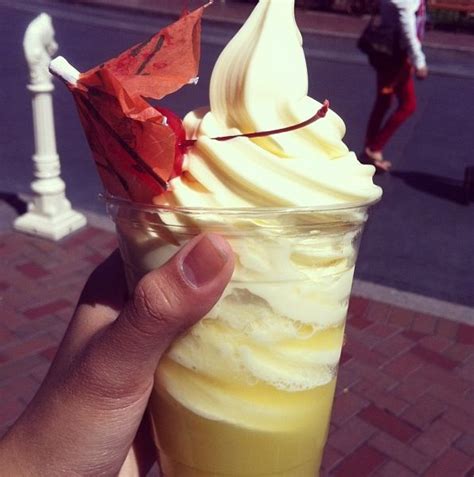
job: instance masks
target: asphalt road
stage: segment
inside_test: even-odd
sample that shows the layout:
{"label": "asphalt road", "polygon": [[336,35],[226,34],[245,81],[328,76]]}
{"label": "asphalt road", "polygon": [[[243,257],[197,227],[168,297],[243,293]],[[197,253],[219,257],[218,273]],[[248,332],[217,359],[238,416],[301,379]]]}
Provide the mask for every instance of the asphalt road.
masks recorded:
{"label": "asphalt road", "polygon": [[[463,203],[462,182],[465,167],[474,165],[474,116],[471,109],[474,98],[474,54],[441,50],[427,50],[432,73],[428,80],[417,85],[418,109],[416,114],[400,131],[385,152],[395,165],[391,175],[378,175],[375,180],[384,190],[383,200],[373,208],[361,249],[356,277],[375,283],[474,307],[474,205]],[[21,45],[25,27],[38,12],[47,11],[52,14],[61,54],[82,71],[91,67],[140,41],[169,22],[169,18],[125,14],[44,1],[0,0],[0,9],[2,73],[0,79],[0,194],[28,193],[32,174],[31,155],[34,149],[29,92],[25,90],[27,71]],[[371,107],[374,84],[372,72],[354,46],[352,40],[313,35],[304,37],[310,75],[310,95],[319,99],[330,98],[332,107],[344,118],[348,130],[345,141],[354,151],[360,151],[366,120]],[[67,185],[67,195],[75,207],[103,213],[103,204],[96,198],[101,188],[70,95],[61,84],[57,84],[54,99],[58,148],[61,157],[62,175]],[[199,85],[186,87],[163,103],[181,115],[194,108],[208,103],[208,83],[212,67],[223,46],[236,30],[236,26],[205,23],[203,34],[203,53]]]}

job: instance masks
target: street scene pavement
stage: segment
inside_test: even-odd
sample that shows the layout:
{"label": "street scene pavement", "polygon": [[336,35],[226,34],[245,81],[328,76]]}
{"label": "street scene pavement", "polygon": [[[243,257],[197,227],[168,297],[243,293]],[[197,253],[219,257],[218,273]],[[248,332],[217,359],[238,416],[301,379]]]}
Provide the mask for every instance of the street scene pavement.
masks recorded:
{"label": "street scene pavement", "polygon": [[[323,473],[328,476],[474,476],[474,382],[474,255],[471,250],[474,236],[473,196],[463,182],[466,168],[474,167],[474,116],[471,111],[474,87],[474,43],[471,36],[432,31],[425,48],[431,73],[426,81],[417,83],[418,110],[394,139],[385,153],[395,165],[392,173],[374,177],[385,193],[381,202],[374,207],[362,243],[348,318],[347,332]],[[83,72],[149,36],[172,20],[173,2],[162,2],[167,8],[158,9],[159,2],[76,2],[0,0],[0,24],[3,31],[0,124],[0,254],[3,272],[0,281],[0,435],[8,429],[36,391],[51,362],[85,280],[94,267],[117,246],[98,193],[102,190],[69,92],[57,82],[54,97],[57,143],[67,195],[75,208],[87,214],[89,226],[57,243],[11,231],[12,220],[26,209],[22,199],[31,195],[33,140],[30,95],[26,89],[28,73],[22,49],[24,28],[42,10],[52,15],[60,53]],[[365,126],[374,96],[374,74],[354,44],[367,19],[299,12],[310,76],[310,95],[320,100],[328,98],[333,108],[347,125],[346,144],[359,154],[362,148]],[[194,108],[208,104],[208,87],[211,70],[220,51],[238,28],[249,6],[233,3],[227,17],[212,16],[204,21],[200,81],[162,102],[182,116]],[[147,7],[138,10],[108,8],[111,3],[122,6],[126,3]],[[324,27],[314,26],[318,19]]]}

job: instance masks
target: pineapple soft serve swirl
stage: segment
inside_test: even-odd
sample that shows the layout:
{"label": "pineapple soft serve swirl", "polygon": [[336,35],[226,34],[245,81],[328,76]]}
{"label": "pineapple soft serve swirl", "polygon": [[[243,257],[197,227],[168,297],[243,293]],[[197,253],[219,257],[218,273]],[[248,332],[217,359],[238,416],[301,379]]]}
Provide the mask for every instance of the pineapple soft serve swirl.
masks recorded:
{"label": "pineapple soft serve swirl", "polygon": [[185,119],[185,126],[189,137],[195,137],[199,140],[189,152],[186,165],[189,174],[171,181],[172,191],[164,196],[170,204],[191,207],[318,206],[371,201],[379,197],[382,191],[372,183],[373,167],[359,163],[354,153],[349,151],[342,141],[346,129],[341,117],[330,110],[325,118],[295,131],[256,139],[238,138],[223,143],[210,138],[280,128],[299,123],[313,116],[322,105],[308,96],[308,75],[301,35],[294,20],[294,0],[261,0],[247,21],[221,54],[214,68],[210,88],[210,111],[203,109],[189,113]]}

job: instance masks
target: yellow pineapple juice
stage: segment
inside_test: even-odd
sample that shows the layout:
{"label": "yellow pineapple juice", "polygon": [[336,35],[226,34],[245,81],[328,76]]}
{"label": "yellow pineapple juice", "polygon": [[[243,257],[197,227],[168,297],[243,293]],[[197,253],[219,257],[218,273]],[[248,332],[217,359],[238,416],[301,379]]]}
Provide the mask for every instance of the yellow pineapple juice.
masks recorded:
{"label": "yellow pineapple juice", "polygon": [[[168,477],[250,476],[313,477],[320,466],[324,445],[326,441],[336,379],[307,391],[291,392],[279,390],[261,383],[252,385],[243,383],[219,382],[196,374],[166,360],[159,367],[157,385],[149,407],[157,430],[156,437],[159,446],[163,473]],[[190,401],[206,400],[206,396],[196,396],[196,389],[204,389],[215,396],[222,394],[227,402],[204,417],[203,412],[193,411],[194,405],[184,406],[175,400],[166,389],[166,378],[181,380],[181,389]]]}
{"label": "yellow pineapple juice", "polygon": [[164,477],[313,477],[318,474],[328,430],[336,381],[336,372],[343,341],[345,321],[359,239],[366,216],[365,206],[327,210],[296,209],[202,210],[143,207],[131,206],[120,201],[109,201],[109,211],[115,220],[130,288],[146,272],[161,265],[177,250],[178,246],[202,231],[218,232],[229,241],[235,254],[236,267],[231,281],[212,311],[172,345],[156,371],[154,388],[149,406],[158,453]]}

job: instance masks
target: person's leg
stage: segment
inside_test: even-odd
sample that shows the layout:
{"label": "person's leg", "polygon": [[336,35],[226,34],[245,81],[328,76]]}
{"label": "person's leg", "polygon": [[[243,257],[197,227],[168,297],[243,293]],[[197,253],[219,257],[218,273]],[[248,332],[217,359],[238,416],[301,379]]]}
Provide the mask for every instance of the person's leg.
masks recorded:
{"label": "person's leg", "polygon": [[394,86],[394,90],[399,102],[398,107],[394,113],[390,116],[385,124],[372,139],[369,147],[375,151],[382,151],[387,143],[396,131],[407,119],[411,115],[416,111],[416,100],[414,80],[410,65],[407,63],[403,68]]}
{"label": "person's leg", "polygon": [[381,69],[377,69],[377,92],[375,101],[368,121],[366,133],[365,145],[371,149],[376,150],[373,146],[377,139],[378,134],[382,127],[382,124],[385,116],[389,110],[393,99],[393,92],[390,92],[387,88],[393,78],[392,76]]}
{"label": "person's leg", "polygon": [[373,64],[377,72],[377,93],[375,102],[368,122],[366,134],[364,155],[378,170],[387,171],[391,168],[391,162],[384,160],[381,149],[375,149],[374,145],[376,143],[379,132],[382,128],[383,121],[391,106],[395,92],[393,86],[399,73],[398,69],[394,69],[393,64],[387,64],[387,61],[379,64]]}

